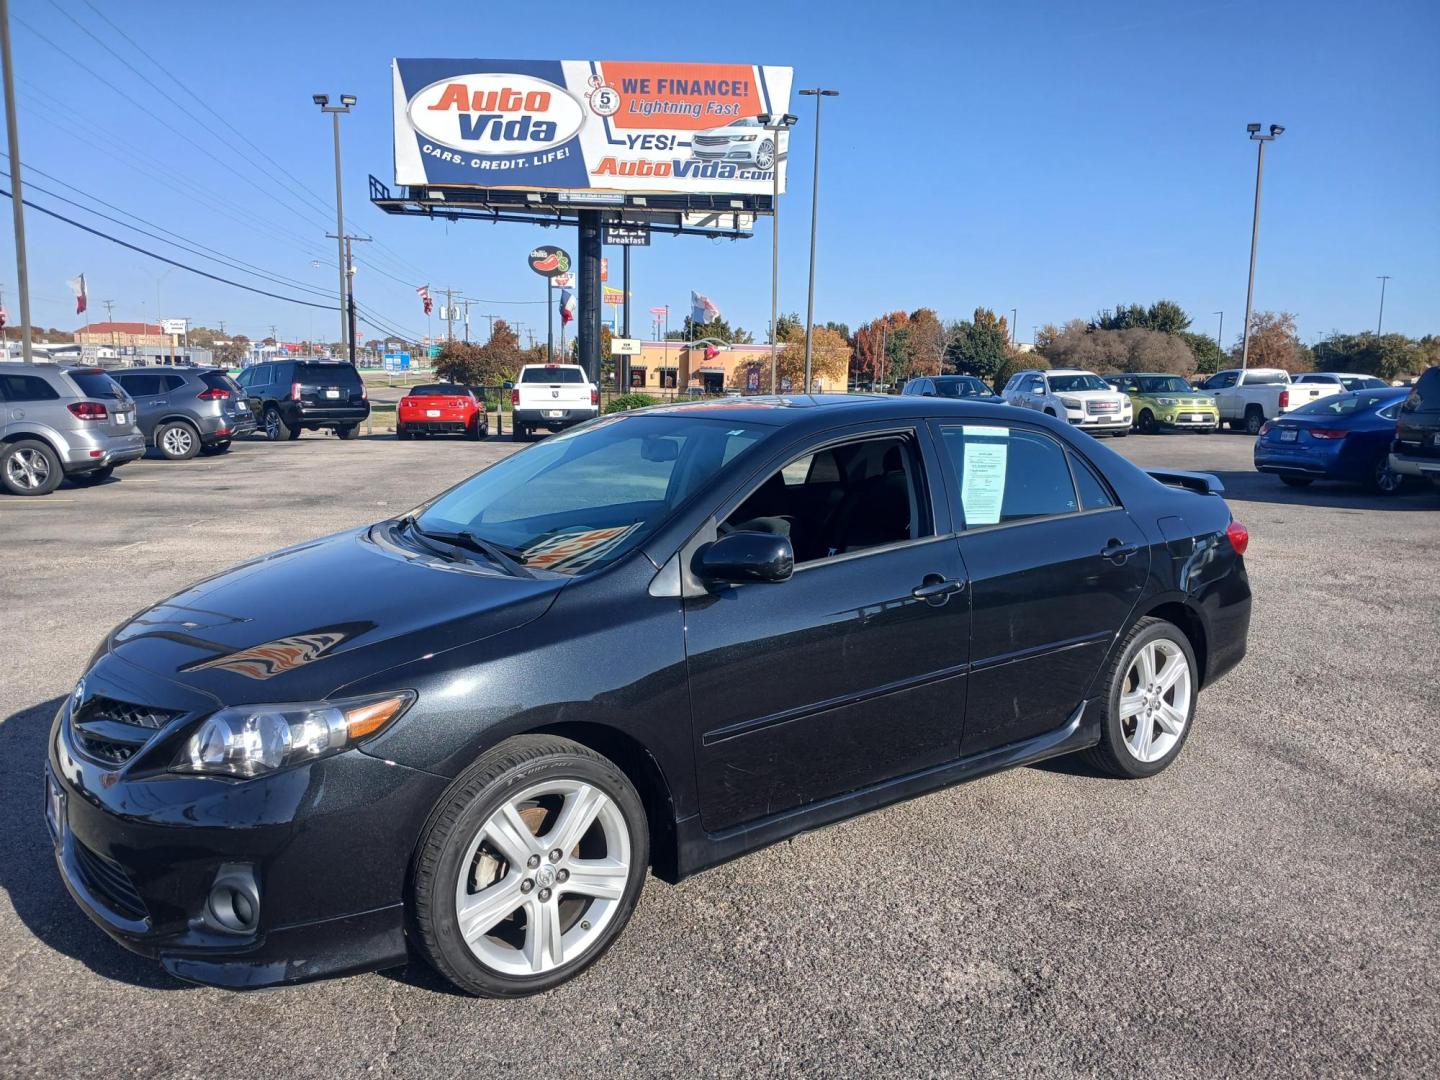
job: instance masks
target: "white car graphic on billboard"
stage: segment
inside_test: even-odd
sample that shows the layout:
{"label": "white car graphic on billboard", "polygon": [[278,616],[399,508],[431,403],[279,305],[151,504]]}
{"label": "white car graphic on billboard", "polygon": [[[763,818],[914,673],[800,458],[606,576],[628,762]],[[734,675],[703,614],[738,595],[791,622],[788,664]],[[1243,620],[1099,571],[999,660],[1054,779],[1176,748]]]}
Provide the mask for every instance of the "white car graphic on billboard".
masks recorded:
{"label": "white car graphic on billboard", "polygon": [[722,162],[764,170],[770,170],[775,164],[775,146],[774,133],[762,126],[757,118],[750,117],[737,120],[725,126],[698,132],[692,137],[692,158],[707,162]]}

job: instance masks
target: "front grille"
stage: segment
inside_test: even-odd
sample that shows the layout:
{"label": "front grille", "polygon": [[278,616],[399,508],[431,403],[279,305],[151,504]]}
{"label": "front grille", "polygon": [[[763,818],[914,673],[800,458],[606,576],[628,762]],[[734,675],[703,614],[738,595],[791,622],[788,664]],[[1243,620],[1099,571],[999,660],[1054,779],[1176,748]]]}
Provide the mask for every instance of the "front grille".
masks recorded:
{"label": "front grille", "polygon": [[1096,401],[1087,401],[1087,412],[1091,415],[1116,413],[1120,407],[1116,402]]}
{"label": "front grille", "polygon": [[148,918],[148,913],[143,900],[135,889],[128,875],[122,867],[92,851],[77,840],[72,840],[76,866],[86,886],[96,898],[117,913],[129,919],[138,921]]}
{"label": "front grille", "polygon": [[133,704],[96,695],[81,707],[76,722],[81,724],[103,720],[154,730],[158,730],[181,713],[177,711]]}
{"label": "front grille", "polygon": [[728,144],[731,139],[727,136],[696,136],[692,139],[693,145],[706,146],[722,146]]}
{"label": "front grille", "polygon": [[98,763],[109,765],[123,765],[141,749],[158,730],[180,715],[181,711],[139,705],[97,696],[84,703],[71,717],[71,730],[77,750]]}

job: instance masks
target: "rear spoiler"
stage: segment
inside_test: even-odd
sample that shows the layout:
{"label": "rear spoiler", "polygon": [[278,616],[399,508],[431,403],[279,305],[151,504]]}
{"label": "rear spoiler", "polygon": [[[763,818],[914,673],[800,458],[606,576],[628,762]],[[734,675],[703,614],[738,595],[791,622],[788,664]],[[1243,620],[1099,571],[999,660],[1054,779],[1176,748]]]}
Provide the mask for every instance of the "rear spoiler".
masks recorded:
{"label": "rear spoiler", "polygon": [[1213,474],[1198,472],[1152,468],[1145,470],[1150,476],[1163,484],[1181,487],[1201,494],[1222,495],[1225,489],[1223,483]]}

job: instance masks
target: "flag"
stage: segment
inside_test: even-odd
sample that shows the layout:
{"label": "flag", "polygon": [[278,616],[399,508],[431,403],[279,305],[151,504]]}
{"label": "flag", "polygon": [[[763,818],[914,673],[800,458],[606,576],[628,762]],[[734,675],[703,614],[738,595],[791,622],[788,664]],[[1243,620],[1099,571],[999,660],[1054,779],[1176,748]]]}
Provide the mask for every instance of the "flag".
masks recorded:
{"label": "flag", "polygon": [[721,318],[721,313],[714,303],[707,297],[692,291],[691,298],[692,311],[691,320],[696,325],[702,325]]}
{"label": "flag", "polygon": [[719,354],[718,349],[712,345],[707,343],[705,347],[704,354],[705,361],[711,361]]}
{"label": "flag", "polygon": [[76,278],[68,280],[68,284],[76,298],[76,315],[86,312],[88,298],[85,277],[83,273]]}
{"label": "flag", "polygon": [[568,289],[561,289],[559,304],[559,312],[562,322],[562,326],[569,323],[574,317],[576,306],[573,292]]}
{"label": "flag", "polygon": [[428,285],[421,285],[416,290],[422,300],[424,314],[429,315],[432,313],[432,300],[429,293]]}

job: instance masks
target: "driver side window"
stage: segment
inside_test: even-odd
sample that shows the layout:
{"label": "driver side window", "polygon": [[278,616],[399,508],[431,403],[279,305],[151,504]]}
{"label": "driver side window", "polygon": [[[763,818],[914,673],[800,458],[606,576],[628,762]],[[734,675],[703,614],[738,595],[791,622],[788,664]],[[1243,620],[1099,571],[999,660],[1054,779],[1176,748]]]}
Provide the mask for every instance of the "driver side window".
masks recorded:
{"label": "driver side window", "polygon": [[884,436],[830,446],[802,456],[770,475],[718,526],[721,534],[749,531],[781,534],[790,540],[797,566],[823,559],[932,535],[930,515],[916,444],[910,436]]}

